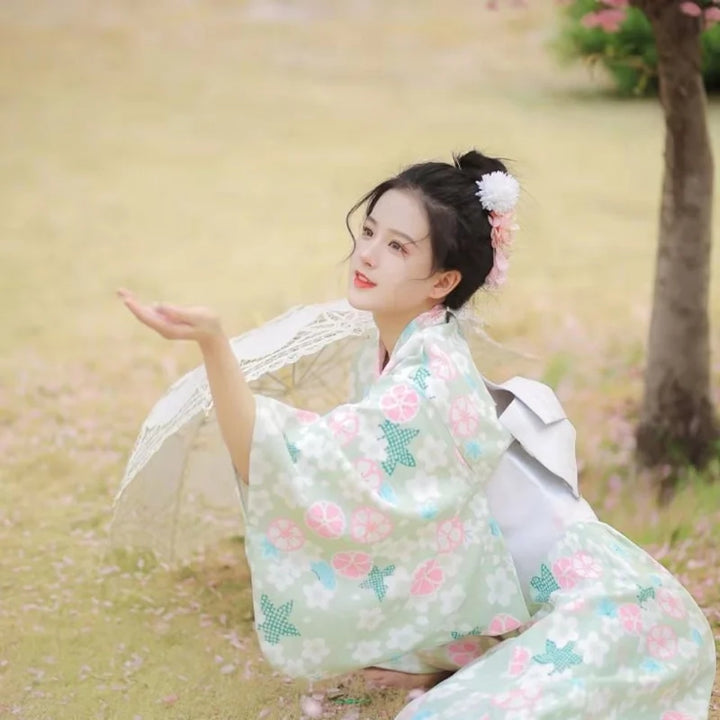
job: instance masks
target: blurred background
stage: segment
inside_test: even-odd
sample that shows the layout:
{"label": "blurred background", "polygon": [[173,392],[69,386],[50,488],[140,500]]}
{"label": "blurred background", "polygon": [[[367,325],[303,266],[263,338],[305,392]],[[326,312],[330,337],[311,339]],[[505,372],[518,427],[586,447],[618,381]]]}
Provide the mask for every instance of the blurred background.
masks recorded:
{"label": "blurred background", "polygon": [[[141,421],[169,384],[200,361],[195,348],[165,343],[133,321],[113,294],[124,285],[145,299],[209,305],[219,312],[229,334],[238,334],[295,305],[343,297],[349,240],[344,214],[368,188],[413,161],[449,158],[471,147],[505,158],[524,188],[509,283],[500,293],[481,293],[476,307],[493,338],[535,359],[491,358],[480,368],[497,381],[518,370],[553,385],[578,427],[583,489],[602,517],[648,548],[686,582],[714,622],[720,620],[717,570],[718,470],[690,479],[669,507],[657,508],[649,482],[631,463],[650,306],[662,166],[663,119],[654,95],[622,97],[603,68],[559,62],[560,10],[551,0],[494,12],[483,3],[361,0],[34,0],[1,0],[0,10],[0,502],[0,718],[282,717],[304,689],[273,678],[254,645],[241,546],[226,548],[210,561],[177,571],[158,568],[146,557],[108,558],[107,529],[114,494]],[[357,717],[390,718],[401,699],[390,694]],[[716,328],[720,312],[720,258],[714,253],[711,313]],[[720,148],[720,106],[711,98],[708,112],[713,145]],[[715,331],[714,387],[720,385]]]}

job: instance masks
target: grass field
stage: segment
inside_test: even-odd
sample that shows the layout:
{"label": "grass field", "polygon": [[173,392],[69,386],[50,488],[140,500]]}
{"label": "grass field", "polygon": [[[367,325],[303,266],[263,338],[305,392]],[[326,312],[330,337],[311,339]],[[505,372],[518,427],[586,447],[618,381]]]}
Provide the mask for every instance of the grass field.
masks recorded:
{"label": "grass field", "polygon": [[[720,625],[720,467],[689,479],[669,507],[656,507],[648,478],[632,469],[632,430],[641,390],[644,342],[648,319],[662,156],[662,117],[654,100],[617,102],[583,69],[559,69],[544,48],[553,31],[554,2],[537,2],[530,11],[487,12],[483,3],[361,0],[156,0],[0,2],[0,294],[0,719],[300,718],[299,700],[309,688],[274,675],[259,657],[252,629],[248,576],[240,545],[229,545],[190,567],[169,571],[142,559],[107,555],[107,532],[111,506],[132,442],[147,411],[167,385],[200,359],[192,347],[165,344],[131,320],[112,293],[123,284],[147,299],[209,304],[220,312],[228,331],[235,335],[295,304],[327,300],[342,295],[347,238],[343,214],[368,187],[411,160],[441,158],[472,146],[509,158],[524,187],[520,233],[507,290],[478,302],[493,337],[538,358],[519,362],[520,370],[554,385],[578,428],[583,489],[602,517],[650,550],[688,585],[717,630]],[[326,718],[391,719],[405,700],[400,693],[374,692],[366,705],[341,706],[325,700]],[[714,327],[720,326],[720,258],[714,255],[712,307]],[[714,146],[720,149],[720,106],[708,109]],[[495,380],[512,369],[496,361],[483,370]],[[349,695],[364,698],[367,690],[351,679]],[[717,333],[713,382],[720,388]],[[720,718],[720,699],[715,698],[711,718]]]}

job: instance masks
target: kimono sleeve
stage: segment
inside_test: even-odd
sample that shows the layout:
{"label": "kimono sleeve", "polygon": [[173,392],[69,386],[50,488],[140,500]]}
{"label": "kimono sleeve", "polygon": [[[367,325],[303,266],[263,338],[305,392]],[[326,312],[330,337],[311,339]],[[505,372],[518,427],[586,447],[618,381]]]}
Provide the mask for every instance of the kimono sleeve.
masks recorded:
{"label": "kimono sleeve", "polygon": [[[419,350],[372,385],[362,402],[344,405],[321,417],[264,397],[257,397],[256,421],[250,458],[249,485],[245,490],[246,550],[251,570],[257,634],[264,654],[270,662],[290,676],[322,677],[385,662],[415,650],[442,645],[465,635],[485,632],[500,615],[519,624],[529,619],[510,557],[489,513],[483,487],[509,440],[497,421],[492,402],[458,374],[455,384],[442,380],[442,393],[428,395],[432,371],[426,364],[427,355]],[[483,463],[465,461],[460,441],[453,431],[453,407],[461,407],[474,418],[474,437],[483,451]]]}

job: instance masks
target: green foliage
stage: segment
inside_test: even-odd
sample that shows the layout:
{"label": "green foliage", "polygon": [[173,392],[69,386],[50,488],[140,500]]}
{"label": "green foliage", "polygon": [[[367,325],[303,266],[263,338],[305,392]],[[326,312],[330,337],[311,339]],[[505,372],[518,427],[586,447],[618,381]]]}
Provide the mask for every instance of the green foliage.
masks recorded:
{"label": "green foliage", "polygon": [[[623,95],[656,93],[658,88],[657,77],[657,55],[653,33],[649,22],[643,13],[635,8],[628,8],[626,18],[617,32],[609,33],[598,27],[589,28],[582,25],[582,18],[599,7],[597,0],[573,0],[564,7],[560,33],[554,47],[562,59],[571,61],[582,60],[603,66],[611,76],[618,92]],[[720,92],[720,23],[708,29],[701,37],[703,56],[703,75],[707,92]]]}

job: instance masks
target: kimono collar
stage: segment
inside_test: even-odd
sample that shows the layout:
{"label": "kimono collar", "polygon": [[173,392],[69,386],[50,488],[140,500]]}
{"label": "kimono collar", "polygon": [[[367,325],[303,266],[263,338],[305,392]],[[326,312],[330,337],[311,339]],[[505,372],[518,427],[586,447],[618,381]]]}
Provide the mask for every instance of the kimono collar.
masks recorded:
{"label": "kimono collar", "polygon": [[[454,316],[452,312],[442,304],[436,304],[435,306],[417,316],[406,325],[399,336],[392,351],[389,355],[386,368],[390,365],[401,346],[405,344],[416,332],[433,326],[448,323],[450,317]],[[385,357],[386,349],[378,338],[378,355],[376,369],[376,376],[379,376],[384,371],[383,364]]]}

